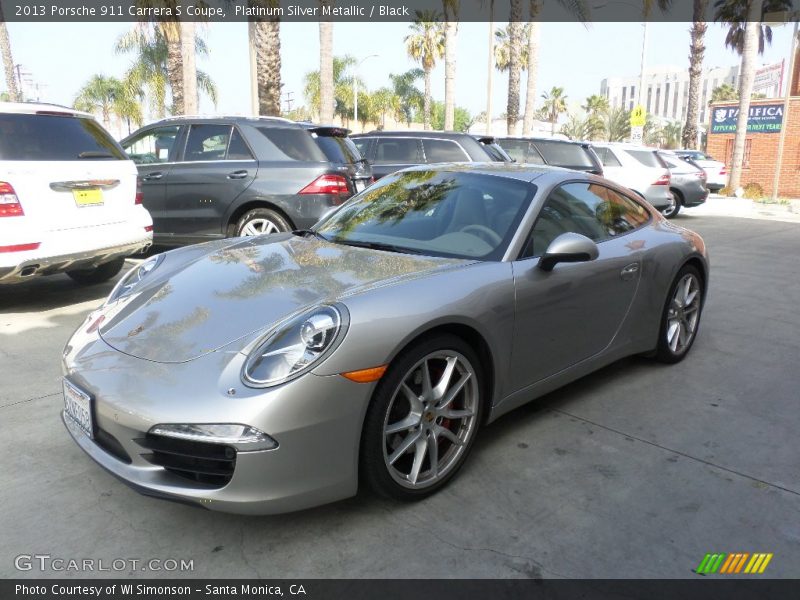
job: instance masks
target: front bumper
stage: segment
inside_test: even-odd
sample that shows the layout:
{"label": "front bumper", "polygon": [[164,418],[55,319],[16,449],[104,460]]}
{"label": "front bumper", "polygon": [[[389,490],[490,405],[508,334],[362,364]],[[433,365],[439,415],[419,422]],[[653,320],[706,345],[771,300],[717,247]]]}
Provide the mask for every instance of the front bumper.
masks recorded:
{"label": "front bumper", "polygon": [[[91,395],[95,427],[116,440],[130,459],[128,464],[83,433],[69,418],[61,416],[75,442],[102,467],[142,493],[226,512],[252,514],[275,514],[303,509],[352,496],[357,492],[358,456],[362,422],[374,384],[361,385],[337,376],[306,375],[281,386],[267,390],[248,389],[238,380],[243,355],[233,352],[218,351],[186,363],[163,364],[131,357],[113,350],[98,337],[78,347],[67,346],[64,373],[71,382]],[[153,426],[160,423],[239,423],[253,426],[274,438],[280,446],[273,450],[237,453],[231,481],[219,487],[187,479],[147,461],[148,450],[138,443]]]}

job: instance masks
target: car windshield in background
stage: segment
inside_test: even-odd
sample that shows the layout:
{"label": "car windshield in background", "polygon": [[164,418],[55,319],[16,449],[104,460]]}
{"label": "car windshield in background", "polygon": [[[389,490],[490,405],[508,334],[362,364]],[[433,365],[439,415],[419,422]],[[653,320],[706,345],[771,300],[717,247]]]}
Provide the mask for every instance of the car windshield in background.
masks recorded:
{"label": "car windshield in background", "polygon": [[594,169],[596,166],[589,156],[587,151],[581,146],[577,144],[554,141],[542,140],[536,140],[534,143],[548,164],[567,168],[571,168],[579,170]]}
{"label": "car windshield in background", "polygon": [[59,161],[124,160],[128,158],[115,141],[92,119],[80,117],[38,114],[0,114],[0,160],[11,161]]}
{"label": "car windshield in background", "polygon": [[532,184],[507,178],[452,171],[410,171],[389,176],[351,200],[318,227],[317,232],[332,242],[378,249],[466,259],[497,260],[501,259],[536,189]]}
{"label": "car windshield in background", "polygon": [[352,164],[362,162],[363,158],[357,147],[350,138],[342,136],[337,136],[318,134],[316,136],[318,144],[329,160],[339,163],[347,163]]}
{"label": "car windshield in background", "polygon": [[656,152],[648,150],[626,150],[628,153],[644,166],[654,168],[665,168],[666,166],[662,158],[658,156]]}

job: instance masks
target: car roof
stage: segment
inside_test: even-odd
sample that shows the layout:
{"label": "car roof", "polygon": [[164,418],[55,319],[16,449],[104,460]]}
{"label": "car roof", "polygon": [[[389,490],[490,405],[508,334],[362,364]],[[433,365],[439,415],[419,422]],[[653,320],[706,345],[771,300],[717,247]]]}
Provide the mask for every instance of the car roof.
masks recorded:
{"label": "car roof", "polygon": [[434,138],[445,139],[459,139],[468,138],[479,139],[483,137],[492,137],[490,136],[473,136],[467,133],[462,132],[442,131],[384,131],[374,130],[370,132],[350,135],[354,138],[363,137],[385,136],[390,137]]}
{"label": "car roof", "polygon": [[591,142],[576,140],[566,140],[558,138],[537,137],[525,136],[497,136],[495,140],[517,140],[522,141],[545,142],[552,142],[582,146],[589,144],[591,144]]}
{"label": "car roof", "polygon": [[308,122],[299,122],[281,117],[263,116],[225,115],[180,115],[165,118],[150,124],[151,125],[175,124],[196,122],[225,124],[236,123],[256,124],[260,126],[265,126],[304,129],[311,129],[325,127]]}
{"label": "car roof", "polygon": [[660,149],[657,148],[629,143],[621,142],[592,142],[592,145],[599,147],[605,147],[618,148],[624,150],[630,150],[649,151],[656,152]]}
{"label": "car roof", "polygon": [[401,172],[426,171],[463,172],[504,177],[529,182],[547,176],[553,176],[557,178],[588,178],[587,174],[559,167],[546,165],[494,162],[461,162],[459,163],[441,163],[417,165],[405,168]]}
{"label": "car roof", "polygon": [[29,114],[51,114],[58,113],[90,118],[95,118],[92,114],[57,104],[25,102],[18,103],[12,102],[0,102],[0,113]]}

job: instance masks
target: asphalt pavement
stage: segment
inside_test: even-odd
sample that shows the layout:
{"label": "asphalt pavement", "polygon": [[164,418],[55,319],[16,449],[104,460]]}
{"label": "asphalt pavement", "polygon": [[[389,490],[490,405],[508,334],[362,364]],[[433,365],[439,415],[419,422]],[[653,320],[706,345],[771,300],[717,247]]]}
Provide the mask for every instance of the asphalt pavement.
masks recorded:
{"label": "asphalt pavement", "polygon": [[[61,275],[0,289],[0,507],[0,577],[117,576],[150,577],[364,577],[691,578],[706,552],[765,552],[775,554],[762,578],[800,576],[800,407],[798,403],[800,340],[800,223],[696,214],[688,209],[675,220],[703,235],[710,249],[712,267],[709,296],[698,337],[689,358],[675,366],[663,366],[638,357],[623,360],[504,417],[481,432],[467,465],[447,489],[420,504],[396,504],[365,493],[335,504],[284,516],[254,517],[221,514],[141,496],[96,466],[72,441],[61,423],[60,353],[67,338],[114,284],[83,288]],[[125,560],[126,568],[93,573],[14,568],[17,556],[38,554],[63,559]],[[149,571],[130,560],[193,560],[193,571]]]}

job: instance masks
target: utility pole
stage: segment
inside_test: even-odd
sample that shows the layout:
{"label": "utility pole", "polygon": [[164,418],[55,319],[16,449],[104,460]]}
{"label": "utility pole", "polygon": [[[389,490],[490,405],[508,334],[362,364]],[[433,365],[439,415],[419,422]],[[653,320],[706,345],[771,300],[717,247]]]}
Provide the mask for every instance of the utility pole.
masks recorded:
{"label": "utility pole", "polygon": [[294,100],[292,96],[293,96],[294,92],[290,91],[286,92],[284,101],[286,102],[287,106],[287,113],[291,111],[292,107],[292,103]]}

